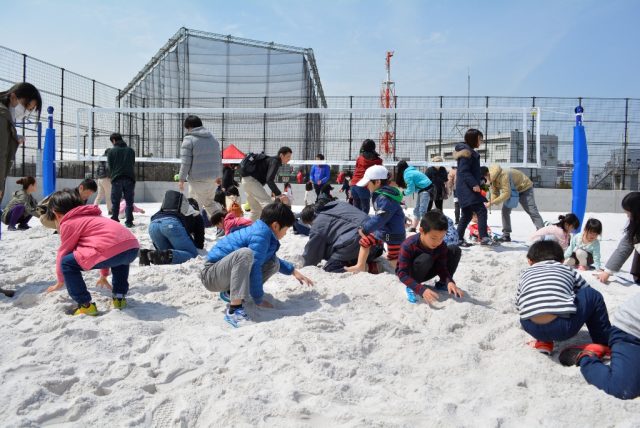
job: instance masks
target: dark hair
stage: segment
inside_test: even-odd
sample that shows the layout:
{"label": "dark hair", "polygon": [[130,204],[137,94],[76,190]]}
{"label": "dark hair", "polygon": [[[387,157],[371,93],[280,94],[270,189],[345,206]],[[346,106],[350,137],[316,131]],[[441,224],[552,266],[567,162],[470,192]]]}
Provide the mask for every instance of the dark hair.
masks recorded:
{"label": "dark hair", "polygon": [[464,139],[465,143],[471,147],[474,148],[478,148],[479,146],[479,138],[483,138],[483,133],[480,131],[476,129],[469,129],[465,134]]}
{"label": "dark hair", "polygon": [[210,219],[210,223],[215,226],[219,223],[224,220],[225,216],[227,215],[227,211],[224,209],[216,211],[211,215]]}
{"label": "dark hair", "polygon": [[63,189],[63,190],[54,192],[51,196],[49,200],[48,206],[50,211],[58,213],[63,215],[75,208],[84,205],[84,201],[81,200],[79,196],[74,190],[68,189]]}
{"label": "dark hair", "polygon": [[389,183],[389,179],[373,179],[375,180],[370,180],[370,182],[380,182],[380,187],[385,186],[387,186]]}
{"label": "dark hair", "polygon": [[319,153],[316,155],[316,159],[320,160],[324,160],[325,158],[323,154]]}
{"label": "dark hair", "polygon": [[562,263],[564,259],[564,251],[558,242],[554,240],[548,240],[544,241],[537,241],[533,243],[529,249],[526,257],[530,260],[535,263],[550,260],[556,261]]}
{"label": "dark hair", "polygon": [[602,233],[602,224],[599,220],[591,218],[585,222],[584,227],[584,232],[595,232],[596,234],[601,235]]}
{"label": "dark hair", "polygon": [[311,224],[315,218],[316,216],[316,210],[314,205],[308,205],[303,208],[303,209],[300,214],[300,220],[305,224]]}
{"label": "dark hair", "polygon": [[485,177],[490,174],[489,172],[489,168],[485,166],[481,166],[480,169],[480,173],[481,177]]}
{"label": "dark hair", "polygon": [[565,230],[565,226],[568,225],[572,226],[576,230],[580,227],[580,222],[577,216],[573,213],[569,213],[567,214],[558,216],[559,222],[554,224],[557,226],[564,230]]}
{"label": "dark hair", "polygon": [[448,222],[447,218],[439,209],[434,209],[424,214],[420,222],[420,227],[424,230],[422,231],[426,233],[433,230],[436,231],[448,231]]}
{"label": "dark hair", "polygon": [[374,140],[370,139],[365,139],[362,144],[360,149],[360,153],[369,152],[375,153],[375,148],[376,144]]}
{"label": "dark hair", "polygon": [[284,155],[288,155],[286,154],[292,153],[292,149],[286,146],[284,146],[280,148],[277,153],[277,156]]}
{"label": "dark hair", "polygon": [[313,189],[313,183],[310,181],[308,181],[305,185],[305,190],[308,191],[312,191]]}
{"label": "dark hair", "polygon": [[85,190],[90,190],[94,192],[97,192],[98,188],[97,184],[94,179],[88,178],[82,181],[78,186],[78,189],[81,185]]}
{"label": "dark hair", "polygon": [[280,201],[275,202],[267,205],[263,208],[260,219],[269,226],[274,222],[278,223],[282,227],[289,227],[293,225],[295,221],[295,217],[290,207]]}
{"label": "dark hair", "polygon": [[187,200],[193,209],[197,211],[200,211],[199,205],[197,201],[193,198],[188,198]]}
{"label": "dark hair", "polygon": [[622,199],[621,205],[624,210],[630,213],[629,218],[629,223],[625,231],[628,238],[633,244],[640,243],[640,192],[630,192]]}
{"label": "dark hair", "polygon": [[35,100],[36,104],[37,117],[36,122],[40,122],[40,116],[42,108],[42,100],[39,90],[33,85],[26,82],[15,83],[8,91],[0,92],[0,102],[9,108],[9,97],[12,92],[19,99],[25,99],[28,105]]}
{"label": "dark hair", "polygon": [[226,192],[220,189],[219,189],[215,191],[214,197],[214,201],[221,205],[223,208],[226,204]]}
{"label": "dark hair", "polygon": [[184,123],[184,128],[194,128],[201,127],[204,125],[203,124],[201,120],[198,116],[192,115],[190,115],[185,118]]}
{"label": "dark hair", "polygon": [[291,188],[291,184],[290,182],[286,182],[285,184],[284,182],[284,189],[287,189],[287,187]]}
{"label": "dark hair", "polygon": [[226,196],[235,196],[239,197],[240,195],[238,188],[235,186],[229,186],[231,187],[227,188],[225,192]]}
{"label": "dark hair", "polygon": [[16,183],[22,185],[23,189],[23,191],[27,191],[28,187],[36,183],[36,182],[35,178],[31,176],[26,176],[28,177],[24,177],[17,180]]}
{"label": "dark hair", "polygon": [[121,134],[119,133],[115,133],[115,132],[110,135],[110,141],[112,142],[123,141],[123,138]]}
{"label": "dark hair", "polygon": [[403,160],[402,160],[400,161],[399,161],[396,167],[396,175],[395,180],[397,185],[402,188],[406,188],[407,187],[406,183],[404,179],[404,173],[405,171],[408,167],[409,166],[407,162]]}

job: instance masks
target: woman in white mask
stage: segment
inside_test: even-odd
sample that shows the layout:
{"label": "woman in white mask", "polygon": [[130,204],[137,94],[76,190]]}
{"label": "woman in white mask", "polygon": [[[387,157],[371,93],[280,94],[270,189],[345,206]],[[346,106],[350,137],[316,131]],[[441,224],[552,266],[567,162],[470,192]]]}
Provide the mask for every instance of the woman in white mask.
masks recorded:
{"label": "woman in white mask", "polygon": [[40,112],[42,108],[42,98],[37,88],[29,83],[24,82],[16,84],[8,90],[0,93],[0,202],[4,196],[5,182],[10,170],[19,145],[23,142],[23,138],[18,135],[15,124],[27,119],[32,115],[36,115],[30,120],[39,121]]}

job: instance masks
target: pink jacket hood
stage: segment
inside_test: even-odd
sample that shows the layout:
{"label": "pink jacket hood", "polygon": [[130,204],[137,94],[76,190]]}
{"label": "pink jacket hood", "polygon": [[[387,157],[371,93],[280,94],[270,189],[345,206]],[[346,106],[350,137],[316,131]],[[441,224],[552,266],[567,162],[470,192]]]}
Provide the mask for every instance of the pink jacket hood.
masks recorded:
{"label": "pink jacket hood", "polygon": [[[130,249],[139,248],[139,243],[133,234],[119,223],[102,216],[100,208],[93,205],[85,205],[74,208],[61,218],[59,230],[61,241],[56,260],[57,277],[59,282],[64,282],[60,263],[62,258],[72,252],[74,257],[83,270],[89,270],[97,264],[114,256]],[[103,269],[101,274],[108,275],[108,269]]]}

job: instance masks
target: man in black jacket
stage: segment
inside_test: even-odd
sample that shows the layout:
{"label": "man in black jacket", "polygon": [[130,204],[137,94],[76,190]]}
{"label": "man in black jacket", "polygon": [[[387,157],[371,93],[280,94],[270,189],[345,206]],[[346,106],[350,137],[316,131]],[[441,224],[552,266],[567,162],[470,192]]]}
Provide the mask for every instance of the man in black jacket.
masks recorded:
{"label": "man in black jacket", "polygon": [[125,226],[129,227],[133,227],[133,208],[135,188],[135,175],[134,171],[135,157],[135,153],[133,149],[127,146],[120,133],[113,133],[110,137],[113,146],[107,155],[107,161],[111,179],[112,220],[119,221],[118,217],[120,204],[123,194],[126,203],[125,214]]}
{"label": "man in black jacket", "polygon": [[287,204],[289,200],[282,193],[277,186],[274,181],[280,167],[290,161],[292,156],[292,150],[288,147],[282,146],[275,157],[267,156],[263,159],[256,162],[255,169],[250,175],[243,176],[242,181],[243,187],[247,197],[247,200],[251,208],[251,220],[255,222],[259,219],[262,212],[263,207],[274,202],[263,186],[267,185],[276,198]]}
{"label": "man in black jacket", "polygon": [[[316,208],[316,215],[312,222],[308,241],[303,251],[304,266],[316,266],[322,259],[327,261],[323,269],[328,272],[345,272],[344,267],[356,265],[360,247],[360,236],[357,230],[370,218],[366,213],[343,201],[333,201]],[[370,273],[372,268],[371,262],[382,254],[382,247],[371,248],[370,254],[367,260],[370,264]]]}

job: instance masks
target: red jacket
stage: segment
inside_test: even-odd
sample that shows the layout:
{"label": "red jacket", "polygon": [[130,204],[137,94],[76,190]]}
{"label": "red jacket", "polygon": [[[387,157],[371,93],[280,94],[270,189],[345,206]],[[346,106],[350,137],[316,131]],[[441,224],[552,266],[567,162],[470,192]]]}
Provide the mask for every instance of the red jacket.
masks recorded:
{"label": "red jacket", "polygon": [[[130,249],[139,248],[139,244],[135,236],[126,228],[119,223],[102,216],[100,208],[93,205],[84,205],[73,209],[64,215],[60,222],[59,231],[61,243],[57,253],[56,268],[58,282],[64,282],[64,277],[61,268],[61,258],[72,252],[76,261],[83,270],[90,270],[97,264]],[[100,273],[104,276],[109,274],[109,269],[102,269]]]}
{"label": "red jacket", "polygon": [[304,176],[302,172],[303,171],[298,171],[297,176],[296,174],[296,179],[298,184],[302,184],[304,180]]}
{"label": "red jacket", "polygon": [[241,216],[239,217],[232,211],[225,216],[223,223],[223,227],[226,235],[228,235],[231,231],[231,229],[243,228],[252,224],[251,220]]}
{"label": "red jacket", "polygon": [[360,155],[357,159],[354,173],[352,177],[351,183],[355,185],[362,179],[366,170],[370,167],[374,165],[382,165],[383,161],[380,157],[377,157],[370,159],[367,158],[362,155]]}

